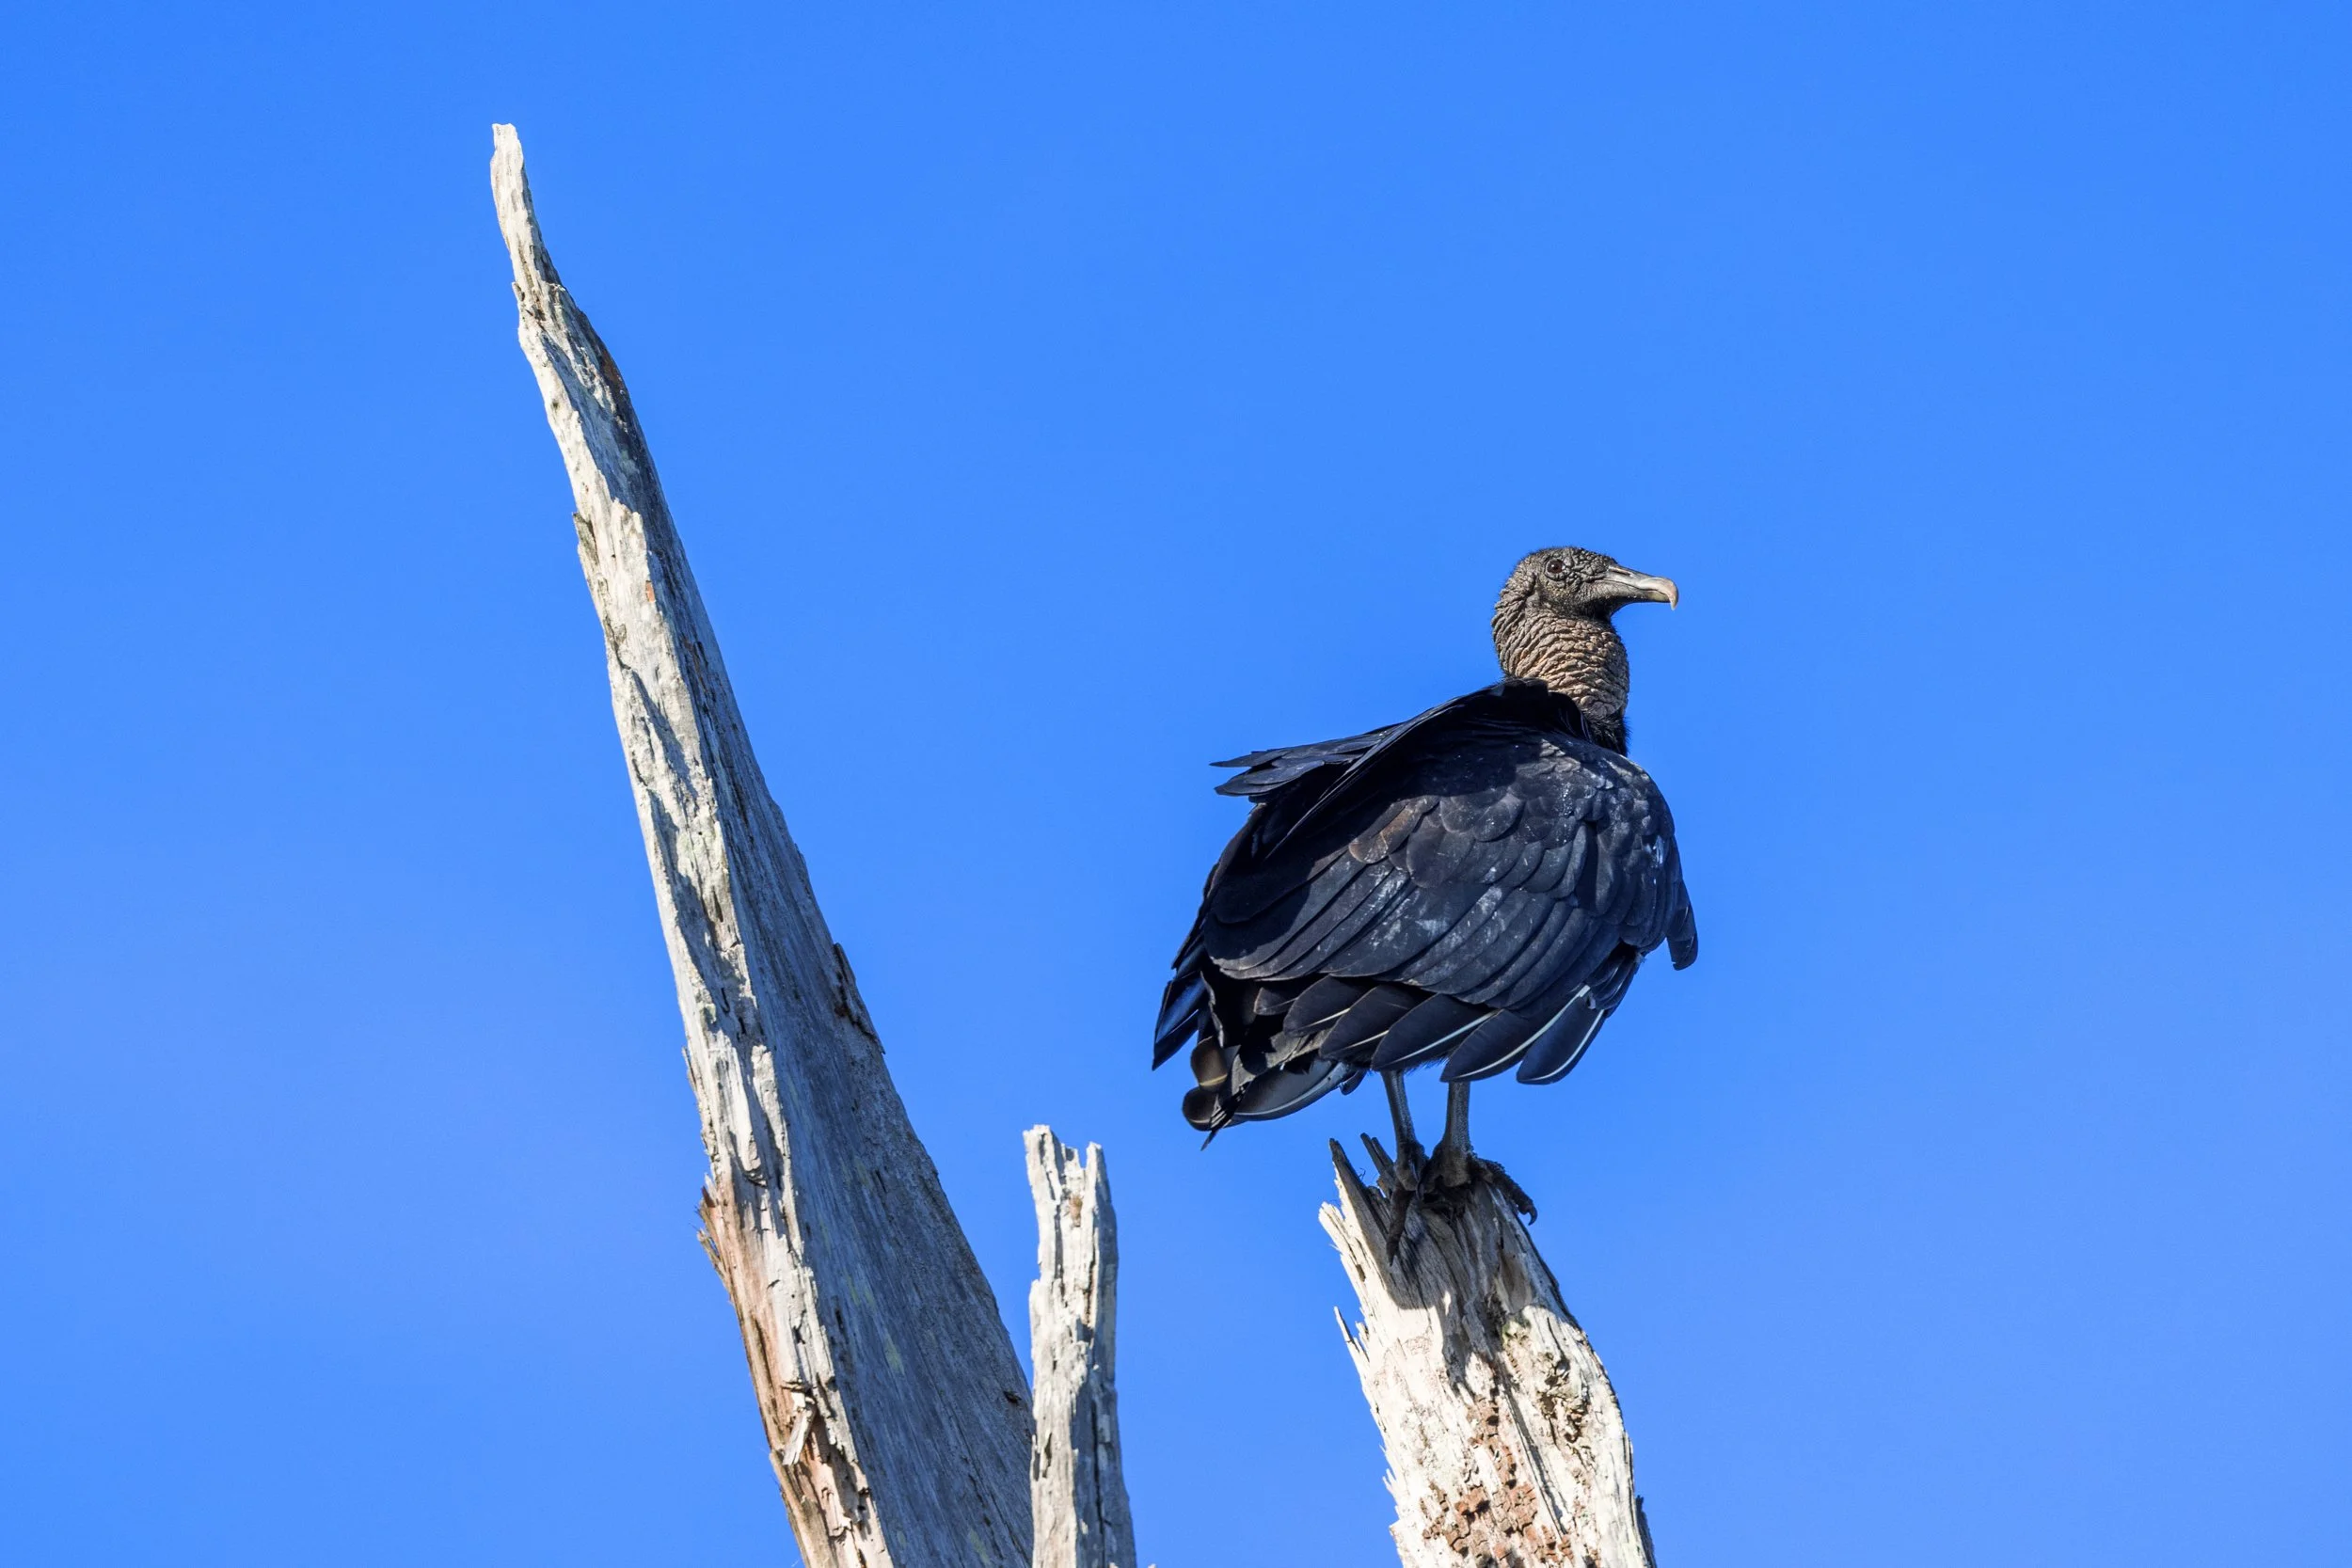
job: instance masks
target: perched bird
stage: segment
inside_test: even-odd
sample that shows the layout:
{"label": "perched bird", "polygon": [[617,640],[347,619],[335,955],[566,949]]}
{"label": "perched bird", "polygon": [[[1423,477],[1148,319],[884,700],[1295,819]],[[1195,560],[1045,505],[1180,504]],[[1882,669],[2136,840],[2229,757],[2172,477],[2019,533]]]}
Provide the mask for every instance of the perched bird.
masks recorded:
{"label": "perched bird", "polygon": [[1387,1085],[1401,1162],[1416,1180],[1424,1167],[1400,1080],[1406,1069],[1440,1060],[1450,1088],[1445,1132],[1426,1164],[1437,1187],[1462,1186],[1474,1175],[1468,1136],[1469,1084],[1515,1068],[1521,1083],[1555,1083],[1577,1065],[1650,951],[1664,942],[1677,970],[1695,960],[1696,932],[1667,804],[1648,774],[1625,755],[1629,662],[1611,617],[1631,602],[1677,603],[1677,586],[1588,550],[1551,547],[1526,556],[1511,572],[1493,612],[1493,637],[1504,679],[1398,724],[1343,740],[1259,752],[1218,765],[1243,769],[1218,788],[1254,805],[1209,875],[1199,915],[1176,959],[1154,1035],[1155,1068],[1191,1041],[1195,1086],[1184,1098],[1184,1117],[1202,1132],[1284,1116],[1378,1071]]}

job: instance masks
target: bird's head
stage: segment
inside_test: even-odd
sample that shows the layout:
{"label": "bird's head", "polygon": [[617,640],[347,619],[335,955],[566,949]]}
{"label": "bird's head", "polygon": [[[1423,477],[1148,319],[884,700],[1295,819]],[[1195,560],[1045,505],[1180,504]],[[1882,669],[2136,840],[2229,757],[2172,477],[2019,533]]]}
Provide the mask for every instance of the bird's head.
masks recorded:
{"label": "bird's head", "polygon": [[1496,621],[1500,628],[1507,612],[1523,617],[1531,614],[1567,617],[1607,623],[1616,610],[1635,602],[1678,603],[1678,589],[1671,579],[1633,572],[1604,554],[1574,547],[1554,547],[1533,552],[1516,564],[1497,605]]}
{"label": "bird's head", "polygon": [[1516,564],[1496,604],[1492,625],[1498,657],[1507,676],[1537,681],[1576,701],[1589,722],[1622,745],[1622,718],[1629,680],[1624,646],[1611,622],[1615,611],[1635,602],[1678,603],[1678,592],[1673,580],[1631,571],[1606,555],[1573,547],[1552,547],[1533,552]]}

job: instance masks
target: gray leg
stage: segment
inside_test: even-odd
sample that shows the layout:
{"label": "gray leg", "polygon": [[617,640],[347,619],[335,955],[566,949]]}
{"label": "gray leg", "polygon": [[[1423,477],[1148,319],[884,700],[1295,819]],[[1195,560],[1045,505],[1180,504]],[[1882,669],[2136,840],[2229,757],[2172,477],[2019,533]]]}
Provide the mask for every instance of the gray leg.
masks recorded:
{"label": "gray leg", "polygon": [[1383,1072],[1383,1079],[1395,1138],[1396,1157],[1401,1164],[1406,1161],[1407,1148],[1418,1155],[1420,1148],[1415,1132],[1411,1112],[1401,1072]]}
{"label": "gray leg", "polygon": [[1382,1073],[1396,1142],[1394,1165],[1383,1175],[1390,1213],[1385,1227],[1388,1256],[1392,1259],[1398,1256],[1408,1216],[1422,1200],[1426,1160],[1416,1134],[1402,1071]]}
{"label": "gray leg", "polygon": [[1445,1128],[1432,1160],[1434,1176],[1438,1184],[1451,1187],[1466,1186],[1471,1176],[1469,1121],[1470,1083],[1458,1082],[1449,1085]]}

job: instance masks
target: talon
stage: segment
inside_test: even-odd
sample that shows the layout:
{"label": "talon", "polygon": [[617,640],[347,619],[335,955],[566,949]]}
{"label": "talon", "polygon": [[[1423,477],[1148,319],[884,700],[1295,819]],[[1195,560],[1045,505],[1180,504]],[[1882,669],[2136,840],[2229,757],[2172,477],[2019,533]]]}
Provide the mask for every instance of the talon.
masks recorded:
{"label": "talon", "polygon": [[1404,1176],[1406,1185],[1418,1188],[1422,1183],[1422,1179],[1428,1166],[1428,1157],[1417,1140],[1407,1138],[1400,1145],[1395,1161],[1396,1167]]}
{"label": "talon", "polygon": [[1403,1192],[1391,1198],[1384,1237],[1388,1260],[1394,1264],[1400,1257],[1409,1220],[1414,1211],[1421,1207],[1426,1188],[1417,1180],[1406,1185]]}
{"label": "talon", "polygon": [[[1383,1229],[1387,1259],[1393,1263],[1398,1259],[1411,1214],[1422,1205],[1428,1191],[1429,1160],[1417,1141],[1407,1134],[1401,1140],[1395,1159],[1383,1164],[1381,1190],[1389,1204]],[[1372,1139],[1366,1137],[1367,1148],[1377,1147]]]}
{"label": "talon", "polygon": [[1525,1222],[1532,1224],[1536,1218],[1536,1208],[1530,1196],[1497,1163],[1474,1156],[1471,1162],[1473,1177],[1495,1186]]}

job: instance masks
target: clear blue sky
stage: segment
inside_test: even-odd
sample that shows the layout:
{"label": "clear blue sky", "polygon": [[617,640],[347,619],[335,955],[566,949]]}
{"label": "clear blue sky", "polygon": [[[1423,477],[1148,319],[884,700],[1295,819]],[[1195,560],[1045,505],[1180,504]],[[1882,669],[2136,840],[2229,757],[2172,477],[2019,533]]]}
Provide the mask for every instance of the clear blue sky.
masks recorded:
{"label": "clear blue sky", "polygon": [[1486,606],[1521,551],[1575,542],[1681,582],[1681,610],[1631,610],[1634,746],[1674,801],[1707,944],[1695,970],[1654,970],[1567,1084],[1486,1094],[1480,1135],[1544,1204],[1537,1235],[1617,1380],[1668,1568],[2352,1560],[2348,711],[2352,23],[2325,5],[509,7],[14,7],[0,49],[0,406],[8,455],[0,987],[0,1560],[31,1565],[655,1564],[790,1560],[728,1309],[692,1239],[700,1156],[673,999],[554,451],[521,356],[485,178],[492,119],[521,126],[555,255],[631,379],[767,768],[880,1022],[903,1093],[1009,1313],[1020,1313],[1033,1243],[1016,1134],[1034,1121],[1109,1146],[1125,1243],[1123,1406],[1142,1552],[1167,1568],[1383,1561],[1381,1461],[1329,1313],[1346,1286],[1315,1225],[1327,1138],[1377,1121],[1362,1096],[1198,1150],[1144,1037],[1165,966],[1237,806],[1211,796],[1207,758],[1382,723],[1492,678]]}

